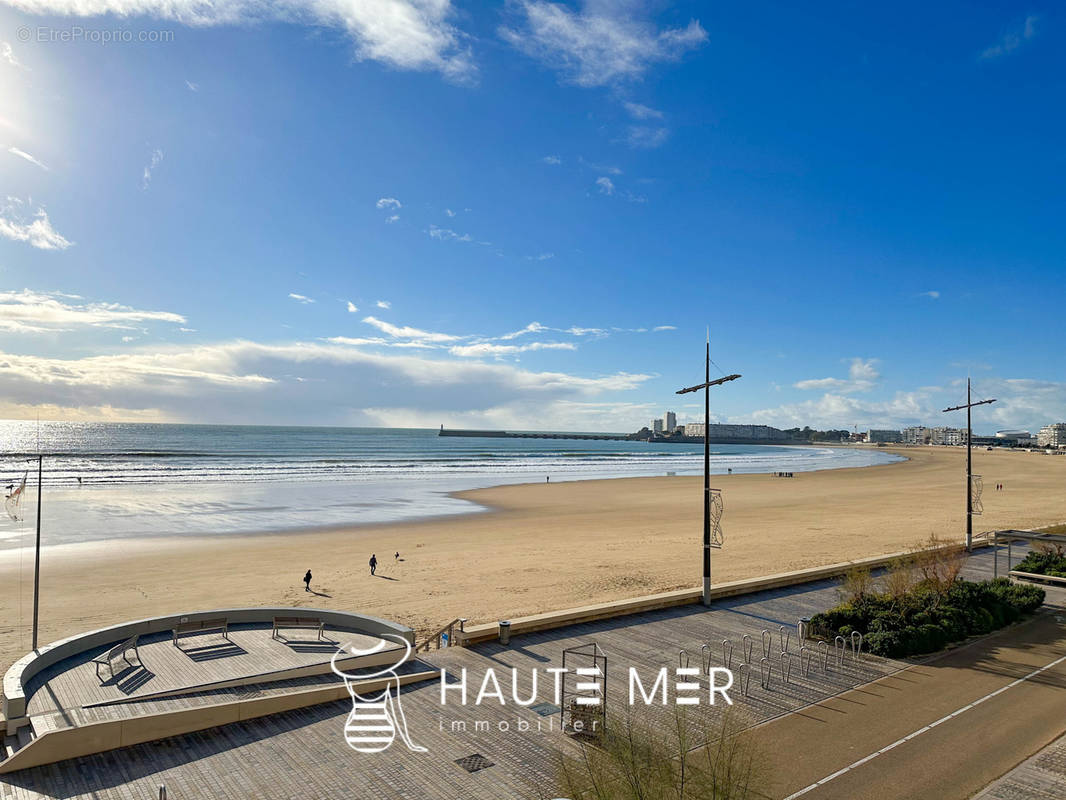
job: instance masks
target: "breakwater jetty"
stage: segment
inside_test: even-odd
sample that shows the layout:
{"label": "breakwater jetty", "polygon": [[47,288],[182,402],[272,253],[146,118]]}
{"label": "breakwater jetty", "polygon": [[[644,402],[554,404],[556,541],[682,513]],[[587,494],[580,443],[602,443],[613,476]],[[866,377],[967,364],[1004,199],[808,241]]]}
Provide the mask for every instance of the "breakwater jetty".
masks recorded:
{"label": "breakwater jetty", "polygon": [[614,434],[548,433],[514,433],[505,431],[489,430],[474,430],[446,429],[442,426],[439,432],[439,436],[486,438],[542,439],[590,440],[623,441],[631,440],[629,436]]}

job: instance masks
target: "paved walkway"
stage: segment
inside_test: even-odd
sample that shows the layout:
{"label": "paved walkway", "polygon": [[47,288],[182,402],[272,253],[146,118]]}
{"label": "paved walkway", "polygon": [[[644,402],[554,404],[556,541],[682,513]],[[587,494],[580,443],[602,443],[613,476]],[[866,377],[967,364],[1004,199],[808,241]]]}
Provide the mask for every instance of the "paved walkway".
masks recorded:
{"label": "paved walkway", "polygon": [[[816,659],[805,677],[794,635],[787,645],[793,665],[791,682],[782,682],[779,628],[836,602],[836,584],[824,582],[734,598],[707,611],[694,605],[514,637],[509,648],[494,643],[429,652],[428,659],[457,677],[465,666],[470,694],[475,694],[490,666],[501,679],[503,693],[510,698],[510,669],[560,667],[563,648],[595,641],[608,655],[608,710],[626,708],[628,667],[646,676],[677,667],[679,650],[687,651],[692,666],[701,666],[703,644],[708,645],[712,665],[723,663],[722,638],[734,644],[733,667],[747,658],[742,636],[751,635],[754,667],[749,696],[737,703],[745,719],[780,737],[782,746],[772,751],[782,778],[775,797],[795,792],[1047,664],[1066,652],[1066,631],[1050,614],[947,656],[942,663],[917,666],[869,657],[863,660]],[[0,798],[62,797],[113,800],[154,797],[158,786],[166,783],[169,798],[337,798],[476,800],[543,797],[552,784],[559,751],[572,751],[576,744],[558,731],[558,710],[550,701],[532,708],[490,702],[481,706],[441,705],[438,681],[404,687],[401,698],[412,738],[429,752],[409,752],[398,739],[385,753],[353,752],[342,737],[351,702],[332,703],[38,768],[0,777]],[[913,747],[904,744],[821,787],[839,797],[951,797],[951,775],[976,771],[973,793],[1064,731],[1066,673],[1055,666],[921,735]],[[989,759],[990,736],[1000,728],[1017,743],[1008,764]],[[770,632],[770,687],[758,685],[763,631]],[[972,556],[966,569],[971,577],[986,577],[991,570],[991,555]],[[935,758],[893,760],[929,744]],[[903,783],[911,794],[870,794]],[[662,724],[664,711],[649,708],[645,716]],[[519,678],[519,695],[529,695],[529,679]],[[468,773],[475,756],[487,767]],[[1021,707],[1035,709],[1022,723]]]}
{"label": "paved walkway", "polygon": [[968,798],[1066,729],[1066,622],[1060,615],[1047,613],[945,655],[765,725],[755,732],[775,779],[771,796],[817,800],[867,798],[908,800],[919,796],[948,800]]}
{"label": "paved walkway", "polygon": [[975,796],[974,800],[1061,800],[1066,797],[1066,735],[1058,739],[1036,755],[1030,758]]}

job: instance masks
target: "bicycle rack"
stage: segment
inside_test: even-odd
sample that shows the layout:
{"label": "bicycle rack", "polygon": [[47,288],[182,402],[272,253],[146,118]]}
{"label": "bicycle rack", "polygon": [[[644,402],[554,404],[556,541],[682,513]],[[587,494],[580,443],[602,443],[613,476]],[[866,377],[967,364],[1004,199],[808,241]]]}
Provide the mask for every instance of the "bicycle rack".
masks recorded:
{"label": "bicycle rack", "polygon": [[731,669],[731,665],[734,647],[732,643],[727,639],[722,639],[723,655],[723,663],[727,669]]}
{"label": "bicycle rack", "polygon": [[686,651],[683,649],[679,651],[678,657],[679,669],[685,668],[689,668],[690,661],[689,657]]}
{"label": "bicycle rack", "polygon": [[854,661],[855,660],[857,664],[861,659],[862,649],[864,642],[864,637],[862,633],[858,631],[853,631],[851,634],[851,643]]}
{"label": "bicycle rack", "polygon": [[818,648],[824,648],[823,672],[828,672],[829,660],[829,647],[828,642],[822,640],[818,642]]}
{"label": "bicycle rack", "polygon": [[846,650],[846,639],[841,635],[837,635],[834,640],[834,651],[839,650],[838,659],[838,666],[842,668],[844,657]]}
{"label": "bicycle rack", "polygon": [[742,638],[742,647],[744,651],[745,663],[751,663],[752,658],[753,642],[752,637],[745,633]]}
{"label": "bicycle rack", "polygon": [[742,694],[746,697],[748,696],[749,692],[751,673],[749,664],[745,663],[738,664],[737,675],[737,679],[741,686]]}
{"label": "bicycle rack", "polygon": [[792,660],[791,654],[786,651],[781,651],[781,657],[782,665],[781,669],[784,683],[786,684],[790,683]]}
{"label": "bicycle rack", "polygon": [[[813,655],[813,651],[809,648],[805,646],[801,646],[800,653],[800,657],[802,672],[804,679],[808,676]],[[805,654],[807,658],[803,658]]]}
{"label": "bicycle rack", "polygon": [[763,653],[764,657],[769,658],[772,646],[772,633],[767,629],[762,629],[762,637]]}
{"label": "bicycle rack", "polygon": [[791,630],[786,628],[786,626],[782,625],[779,628],[782,652],[788,652],[791,634]]}
{"label": "bicycle rack", "polygon": [[769,689],[770,685],[770,681],[772,674],[772,663],[768,657],[764,657],[760,659],[760,684],[765,689]]}
{"label": "bicycle rack", "polygon": [[709,645],[705,644],[701,646],[701,658],[702,674],[708,674],[709,672],[711,660],[711,653]]}

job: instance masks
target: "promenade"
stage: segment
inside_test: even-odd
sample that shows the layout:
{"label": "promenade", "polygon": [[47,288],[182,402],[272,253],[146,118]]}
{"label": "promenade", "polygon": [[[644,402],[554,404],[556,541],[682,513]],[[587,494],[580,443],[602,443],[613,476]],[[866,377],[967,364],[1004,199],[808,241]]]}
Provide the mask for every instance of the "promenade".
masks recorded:
{"label": "promenade", "polygon": [[[629,666],[648,676],[686,660],[701,667],[701,647],[708,645],[711,665],[723,665],[722,639],[733,644],[733,669],[744,659],[754,664],[746,697],[741,686],[731,689],[741,721],[752,726],[774,779],[771,797],[968,797],[1064,732],[1066,672],[1059,666],[1043,669],[1066,651],[1066,627],[1054,610],[929,661],[914,664],[866,656],[823,659],[818,650],[805,676],[794,633],[784,645],[790,655],[782,661],[781,625],[794,631],[795,621],[837,601],[835,582],[824,581],[722,600],[711,609],[686,606],[515,636],[508,647],[494,642],[421,654],[426,662],[446,670],[453,684],[465,667],[472,695],[490,668],[499,676],[560,666],[564,648],[595,642],[607,655],[607,712],[625,714]],[[438,679],[404,686],[401,699],[413,742],[428,752],[411,752],[398,740],[384,752],[357,753],[344,742],[344,724],[352,704],[345,699],[0,776],[0,798],[153,798],[162,784],[170,798],[428,798],[444,800],[549,797],[559,752],[577,752],[574,740],[558,731],[559,711],[550,701],[529,707],[495,703],[441,705]],[[976,702],[975,706],[925,732],[914,745],[900,744],[822,784],[816,783],[947,715]],[[988,577],[992,553],[986,549],[967,560],[969,577]],[[640,713],[656,726],[672,722],[672,710],[640,706]],[[770,638],[770,658],[762,663],[763,630]],[[759,663],[772,667],[765,687],[760,680]],[[742,655],[745,635],[752,637],[753,655]],[[1051,590],[1048,603],[1060,603],[1065,593]],[[792,661],[788,683],[781,668]]]}

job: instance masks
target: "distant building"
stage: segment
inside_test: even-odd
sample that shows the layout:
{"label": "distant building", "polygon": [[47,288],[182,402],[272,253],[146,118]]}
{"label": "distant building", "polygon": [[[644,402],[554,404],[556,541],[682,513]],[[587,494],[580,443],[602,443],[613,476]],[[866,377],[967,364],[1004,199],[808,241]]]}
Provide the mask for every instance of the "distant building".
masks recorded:
{"label": "distant building", "polygon": [[676,414],[671,411],[667,411],[663,418],[663,425],[666,432],[670,433],[674,432],[677,427]]}
{"label": "distant building", "polygon": [[865,442],[867,436],[866,432],[854,432],[849,435],[849,442]]}
{"label": "distant building", "polygon": [[652,420],[650,426],[653,433],[658,434],[662,434],[664,421],[662,418],[657,418]]}
{"label": "distant building", "polygon": [[867,442],[872,443],[898,443],[902,441],[902,435],[900,430],[886,430],[870,429],[867,434]]}
{"label": "distant building", "polygon": [[931,437],[931,433],[930,429],[923,426],[914,426],[903,429],[902,434],[902,439],[905,444],[925,444],[929,442]]}
{"label": "distant building", "polygon": [[[789,438],[782,430],[770,426],[760,425],[728,424],[711,424],[709,433],[711,438],[748,440],[752,441],[769,440],[784,440]],[[691,437],[704,438],[704,423],[689,423],[684,426],[684,435]]]}
{"label": "distant building", "polygon": [[967,442],[967,433],[966,429],[943,427],[934,427],[931,431],[930,443],[936,445],[945,445],[952,446],[965,445]]}
{"label": "distant building", "polygon": [[1021,445],[1028,445],[1035,444],[1036,440],[1029,431],[1023,430],[1005,430],[996,432],[995,439],[997,444]]}
{"label": "distant building", "polygon": [[1037,437],[1037,444],[1042,447],[1066,447],[1066,423],[1055,423],[1044,426],[1039,430]]}

